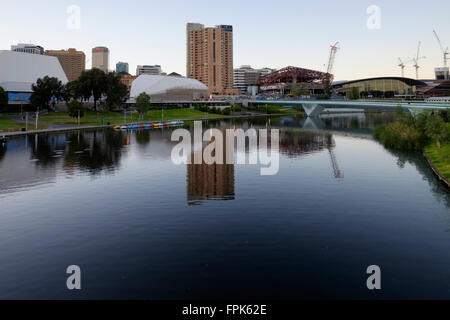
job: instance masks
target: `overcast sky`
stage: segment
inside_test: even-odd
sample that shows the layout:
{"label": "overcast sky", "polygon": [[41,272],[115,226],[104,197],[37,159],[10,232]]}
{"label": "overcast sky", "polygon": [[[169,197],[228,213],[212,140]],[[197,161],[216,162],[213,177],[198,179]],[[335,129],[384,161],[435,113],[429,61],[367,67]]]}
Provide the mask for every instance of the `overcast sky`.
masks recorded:
{"label": "overcast sky", "polygon": [[[97,46],[107,46],[110,50],[110,68],[114,70],[116,62],[123,61],[130,63],[130,73],[134,74],[137,64],[160,64],[166,73],[177,72],[184,75],[186,68],[186,35],[185,26],[187,22],[197,22],[210,26],[221,24],[229,24],[234,26],[234,68],[247,63],[257,68],[264,67],[279,68],[290,65],[320,70],[326,69],[330,45],[339,40],[341,48],[337,56],[334,70],[335,80],[347,80],[365,77],[384,76],[399,76],[398,57],[411,58],[416,54],[418,41],[422,41],[422,55],[428,57],[420,62],[420,78],[434,78],[434,67],[443,66],[442,54],[433,34],[433,29],[437,30],[444,45],[450,47],[450,0],[409,1],[403,0],[325,0],[295,1],[237,0],[218,1],[210,0],[166,0],[162,1],[116,0],[16,0],[2,2],[0,49],[10,49],[11,45],[20,42],[29,42],[40,45],[47,49],[64,49],[74,47],[85,52],[88,60],[87,67],[91,66],[91,48]],[[67,9],[74,4],[80,8],[80,24],[77,30],[76,15],[67,13]],[[411,62],[405,71],[407,77],[416,77]],[[367,10],[372,4],[380,8],[380,16],[374,10],[368,15]]]}

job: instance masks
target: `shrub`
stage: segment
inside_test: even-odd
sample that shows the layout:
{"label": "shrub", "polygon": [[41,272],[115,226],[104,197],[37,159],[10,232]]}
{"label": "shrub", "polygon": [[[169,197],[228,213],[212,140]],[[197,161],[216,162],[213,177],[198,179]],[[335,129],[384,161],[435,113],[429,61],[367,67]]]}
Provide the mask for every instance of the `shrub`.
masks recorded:
{"label": "shrub", "polygon": [[222,114],[225,115],[231,115],[231,108],[226,108],[222,110]]}
{"label": "shrub", "polygon": [[416,129],[405,124],[400,122],[393,122],[388,124],[376,126],[374,130],[374,137],[382,143],[388,148],[398,149],[405,150],[421,150],[425,143],[425,138],[423,134]]}
{"label": "shrub", "polygon": [[73,118],[77,118],[78,116],[83,117],[85,109],[82,103],[77,100],[72,100],[68,105],[68,110],[69,116]]}

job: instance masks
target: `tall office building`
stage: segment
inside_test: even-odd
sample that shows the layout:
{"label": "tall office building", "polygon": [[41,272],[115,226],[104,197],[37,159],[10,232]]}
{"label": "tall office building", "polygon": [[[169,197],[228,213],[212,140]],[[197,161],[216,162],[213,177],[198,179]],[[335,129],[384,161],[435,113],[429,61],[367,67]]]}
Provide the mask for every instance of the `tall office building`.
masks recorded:
{"label": "tall office building", "polygon": [[69,81],[77,80],[85,69],[86,57],[83,51],[78,51],[72,47],[67,50],[46,50],[45,54],[49,56],[53,56],[57,57]]}
{"label": "tall office building", "polygon": [[10,46],[12,51],[27,53],[35,54],[39,54],[43,55],[44,53],[44,48],[40,46],[32,44],[28,44],[20,43],[19,44]]}
{"label": "tall office building", "polygon": [[210,93],[221,94],[232,94],[236,92],[233,88],[233,27],[229,25],[222,25],[204,28],[204,25],[196,23],[188,23],[186,28],[187,34],[187,77],[196,79],[208,86]]}
{"label": "tall office building", "polygon": [[144,74],[147,75],[161,75],[162,71],[162,70],[160,65],[138,65],[136,71],[136,75],[139,76]]}
{"label": "tall office building", "polygon": [[249,65],[244,65],[239,68],[234,69],[234,87],[240,89],[243,94],[249,93],[249,87],[257,86],[257,83],[260,77],[271,73],[275,71],[275,69],[266,68],[260,69],[254,69]]}
{"label": "tall office building", "polygon": [[96,68],[101,70],[105,72],[109,72],[109,49],[105,47],[96,47],[92,49],[92,68]]}
{"label": "tall office building", "polygon": [[118,62],[116,65],[116,73],[129,73],[129,64],[125,62]]}

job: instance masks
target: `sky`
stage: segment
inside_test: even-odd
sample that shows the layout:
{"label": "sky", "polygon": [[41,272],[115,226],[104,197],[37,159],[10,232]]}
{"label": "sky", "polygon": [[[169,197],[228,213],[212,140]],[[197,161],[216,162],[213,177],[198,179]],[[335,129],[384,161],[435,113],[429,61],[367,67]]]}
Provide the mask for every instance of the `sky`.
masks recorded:
{"label": "sky", "polygon": [[[422,42],[420,56],[427,57],[419,62],[421,79],[434,79],[434,68],[443,66],[442,53],[433,34],[435,28],[445,47],[450,46],[450,0],[414,0],[313,0],[309,1],[297,0],[229,0],[225,1],[205,0],[167,0],[161,1],[145,0],[39,0],[15,0],[2,2],[2,18],[0,22],[0,50],[9,50],[11,45],[21,42],[37,44],[47,49],[65,49],[73,47],[86,53],[87,67],[91,67],[91,49],[96,46],[107,46],[110,50],[110,69],[114,69],[118,61],[128,62],[133,75],[138,64],[160,64],[164,72],[186,74],[186,22],[197,22],[209,26],[225,24],[234,26],[234,67],[250,65],[256,68],[268,67],[278,69],[289,65],[325,71],[331,45],[338,41],[340,48],[336,57],[334,70],[335,80],[349,80],[368,77],[401,75],[398,59],[411,60],[416,54],[418,42]],[[414,64],[408,63],[404,75],[415,79]],[[68,10],[71,6],[77,6],[80,11],[78,25],[76,12]]]}

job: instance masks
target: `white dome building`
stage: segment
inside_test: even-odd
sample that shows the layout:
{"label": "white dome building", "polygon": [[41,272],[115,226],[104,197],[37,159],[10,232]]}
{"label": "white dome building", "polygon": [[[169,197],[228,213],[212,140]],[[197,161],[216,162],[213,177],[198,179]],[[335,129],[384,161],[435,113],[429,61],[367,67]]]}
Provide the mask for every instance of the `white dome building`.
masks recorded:
{"label": "white dome building", "polygon": [[57,57],[19,52],[3,50],[0,50],[0,85],[3,89],[11,94],[20,95],[22,100],[18,99],[9,102],[12,103],[29,103],[28,99],[32,91],[32,84],[36,83],[38,78],[42,78],[46,76],[58,78],[63,84],[67,84],[68,80]]}
{"label": "white dome building", "polygon": [[189,78],[154,75],[140,75],[137,79],[132,82],[130,93],[131,100],[134,101],[140,94],[144,92],[151,96],[151,102],[180,102],[196,100],[202,97],[207,97],[208,93],[208,87],[197,80]]}

